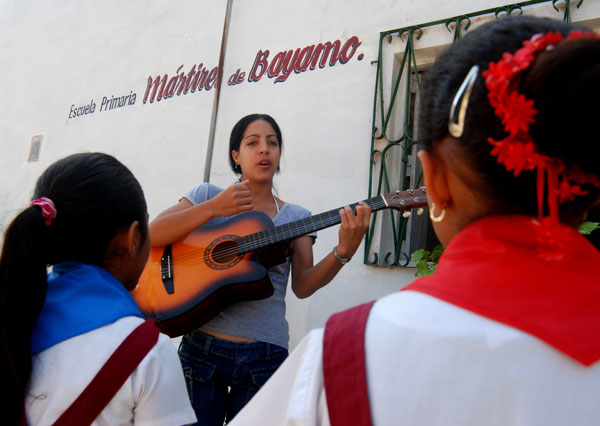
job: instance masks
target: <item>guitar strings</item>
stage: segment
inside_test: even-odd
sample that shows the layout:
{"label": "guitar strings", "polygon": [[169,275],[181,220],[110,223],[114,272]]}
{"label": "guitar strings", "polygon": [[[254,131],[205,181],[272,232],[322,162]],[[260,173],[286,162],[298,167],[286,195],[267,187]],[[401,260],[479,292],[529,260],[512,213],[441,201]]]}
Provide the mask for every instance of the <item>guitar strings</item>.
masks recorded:
{"label": "guitar strings", "polygon": [[[205,263],[211,258],[217,261],[229,258],[236,257],[241,253],[245,253],[252,252],[256,248],[274,244],[301,235],[308,233],[315,228],[330,226],[336,224],[336,220],[340,222],[340,217],[338,213],[336,217],[322,217],[309,223],[304,223],[300,226],[285,230],[286,225],[291,225],[291,223],[272,228],[232,240],[233,243],[243,241],[234,247],[211,254],[206,252],[206,247],[191,250],[184,254],[179,255],[177,258],[178,263],[187,265],[191,265]],[[277,234],[278,232],[282,237],[275,242],[274,236],[269,234]],[[169,267],[161,267],[161,273],[168,272]],[[200,251],[205,251],[202,256],[197,256]],[[257,236],[262,233],[268,234],[258,238]],[[172,263],[171,269],[176,269],[176,265]],[[251,237],[251,241],[243,242]]]}
{"label": "guitar strings", "polygon": [[[310,232],[315,227],[318,229],[334,225],[342,220],[341,219],[337,209],[317,215],[319,220],[312,220],[309,224],[304,223],[291,230],[283,230],[287,225],[288,229],[294,222],[282,225],[232,240],[233,242],[246,240],[250,237],[252,237],[251,241],[235,245],[235,247],[217,252],[212,255],[206,252],[202,256],[198,256],[198,252],[207,250],[204,248],[194,249],[177,257],[177,262],[187,265],[206,263],[211,257],[217,261],[233,257],[237,257],[240,253],[247,253],[253,251],[257,248],[278,243]],[[385,207],[385,203],[381,200],[368,203],[373,210],[375,210]],[[272,234],[279,233],[284,237],[275,241]],[[169,268],[161,266],[161,272],[167,272]],[[255,236],[262,233],[268,234],[258,238]],[[171,269],[176,269],[177,265],[172,263]],[[296,221],[301,223],[306,219]],[[192,261],[186,261],[189,257]],[[337,214],[332,215],[333,211]]]}
{"label": "guitar strings", "polygon": [[[315,227],[320,227],[324,225],[335,225],[331,221],[332,218],[326,218],[321,220],[299,226],[292,230],[289,229],[282,232],[275,232],[280,230],[274,228],[257,232],[257,233],[231,240],[233,243],[243,241],[234,247],[219,251],[213,254],[204,254],[198,258],[198,252],[206,251],[206,248],[193,249],[177,257],[178,262],[187,264],[204,263],[211,258],[218,260],[222,260],[231,257],[236,257],[241,253],[246,253],[254,251],[254,249],[261,247],[278,243],[309,232]],[[279,233],[282,237],[276,240],[273,235],[268,235],[256,237],[257,234],[266,233],[271,234]],[[252,237],[251,241],[243,242],[250,237]],[[161,268],[165,272],[169,267]],[[188,257],[191,261],[187,262]]]}
{"label": "guitar strings", "polygon": [[[206,247],[191,250],[186,253],[177,256],[177,263],[184,265],[191,265],[205,263],[211,258],[217,261],[236,257],[242,254],[254,251],[255,249],[271,245],[306,234],[314,230],[322,229],[340,223],[341,219],[337,209],[315,216],[319,219],[313,219],[308,223],[304,223],[308,218],[260,231],[256,233],[230,240],[234,244],[231,248],[211,253],[206,253]],[[375,201],[368,200],[367,203],[373,211],[387,207],[382,197],[378,196],[373,199]],[[167,272],[169,268],[161,266],[161,273]],[[294,229],[290,229],[292,225],[299,222],[302,223],[302,226],[294,226]],[[172,263],[170,268],[173,270],[177,268],[177,264]],[[275,238],[274,234],[280,234],[283,238]],[[200,251],[204,251],[203,256],[197,256]],[[264,236],[256,237],[262,233],[266,234]],[[239,245],[234,243],[242,241]]]}

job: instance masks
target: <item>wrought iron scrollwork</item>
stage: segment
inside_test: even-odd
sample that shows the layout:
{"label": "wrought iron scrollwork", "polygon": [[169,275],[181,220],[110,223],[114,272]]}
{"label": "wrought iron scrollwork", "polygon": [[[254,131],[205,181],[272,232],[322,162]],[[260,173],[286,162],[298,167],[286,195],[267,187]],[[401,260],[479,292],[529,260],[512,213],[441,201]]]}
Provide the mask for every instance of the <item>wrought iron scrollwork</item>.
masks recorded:
{"label": "wrought iron scrollwork", "polygon": [[[445,23],[447,30],[454,33],[453,41],[457,41],[461,36],[463,31],[468,31],[472,23],[470,17],[465,15],[461,15],[453,18],[448,19]],[[453,29],[450,27],[454,24]]]}

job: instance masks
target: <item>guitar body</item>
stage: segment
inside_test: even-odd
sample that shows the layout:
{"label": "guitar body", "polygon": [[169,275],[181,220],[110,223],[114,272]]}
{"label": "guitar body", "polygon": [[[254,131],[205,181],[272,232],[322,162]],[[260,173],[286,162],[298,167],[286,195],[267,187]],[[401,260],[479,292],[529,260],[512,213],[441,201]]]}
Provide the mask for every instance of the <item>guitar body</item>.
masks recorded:
{"label": "guitar body", "polygon": [[[172,249],[168,261],[161,260],[165,254],[165,247],[153,248],[146,266],[139,280],[138,285],[131,293],[146,318],[156,318],[159,327],[165,334],[174,337],[196,329],[213,317],[227,306],[238,301],[263,299],[271,296],[274,290],[267,273],[267,268],[257,261],[254,252],[238,254],[238,243],[236,238],[258,232],[274,226],[270,218],[262,212],[251,211],[232,218],[221,224],[212,226],[204,226],[194,231],[182,240],[166,247]],[[168,275],[167,280],[163,279],[163,275]]]}

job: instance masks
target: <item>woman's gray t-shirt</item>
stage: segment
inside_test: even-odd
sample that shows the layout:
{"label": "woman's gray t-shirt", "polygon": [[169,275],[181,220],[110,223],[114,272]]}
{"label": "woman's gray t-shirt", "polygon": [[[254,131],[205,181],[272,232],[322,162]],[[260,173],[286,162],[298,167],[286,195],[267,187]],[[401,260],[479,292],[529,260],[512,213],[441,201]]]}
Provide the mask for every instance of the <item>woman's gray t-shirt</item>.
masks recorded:
{"label": "woman's gray t-shirt", "polygon": [[[270,298],[254,301],[247,301],[235,303],[229,306],[208,322],[200,327],[204,330],[248,338],[273,344],[287,348],[289,339],[289,329],[285,314],[285,297],[290,269],[290,256],[285,263],[272,267],[267,271],[274,288],[274,293]],[[273,219],[273,223],[277,226],[311,216],[311,212],[303,207],[286,202]],[[184,195],[193,205],[197,205],[216,196],[222,189],[209,183],[202,183]],[[206,223],[212,225],[216,225],[224,222],[231,217],[217,217]],[[316,233],[312,233],[308,236],[316,237]]]}

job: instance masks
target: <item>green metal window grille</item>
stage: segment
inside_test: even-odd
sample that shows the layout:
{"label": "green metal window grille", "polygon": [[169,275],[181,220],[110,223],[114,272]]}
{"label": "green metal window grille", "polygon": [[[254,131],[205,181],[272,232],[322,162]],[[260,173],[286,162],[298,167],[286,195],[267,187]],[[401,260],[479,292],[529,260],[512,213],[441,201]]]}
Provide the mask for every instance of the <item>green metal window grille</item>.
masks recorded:
{"label": "green metal window grille", "polygon": [[[422,176],[418,162],[415,158],[417,145],[416,124],[421,75],[423,71],[418,67],[414,40],[420,40],[426,33],[444,28],[448,38],[446,45],[458,40],[463,32],[468,31],[474,21],[501,18],[509,15],[531,13],[549,13],[570,22],[572,8],[581,8],[585,0],[531,0],[483,10],[426,23],[387,31],[380,33],[377,69],[373,109],[373,125],[371,143],[369,187],[369,198],[395,191],[419,187],[422,183]],[[372,265],[404,267],[409,266],[411,253],[426,246],[428,242],[427,236],[432,234],[431,228],[427,232],[428,222],[427,215],[408,215],[389,209],[373,213],[370,226],[367,232],[363,263]],[[395,54],[391,80],[384,76],[384,66],[391,67],[384,59],[389,60],[390,54],[384,51],[384,43],[392,43],[395,36],[401,40],[403,50]]]}

